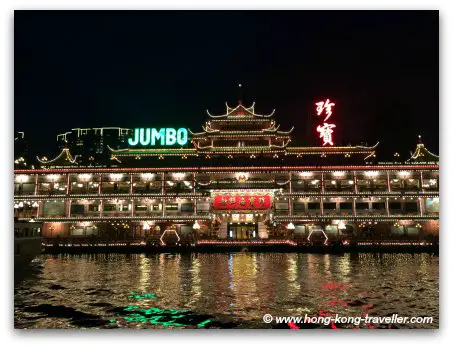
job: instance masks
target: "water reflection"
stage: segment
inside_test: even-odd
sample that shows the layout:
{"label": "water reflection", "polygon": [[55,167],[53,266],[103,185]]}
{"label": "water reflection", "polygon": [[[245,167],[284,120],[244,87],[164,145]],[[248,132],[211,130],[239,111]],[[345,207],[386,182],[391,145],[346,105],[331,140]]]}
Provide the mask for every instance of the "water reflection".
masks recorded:
{"label": "water reflection", "polygon": [[284,253],[218,253],[220,254],[80,255],[42,256],[32,273],[15,287],[15,323],[17,328],[75,328],[79,327],[132,328],[213,328],[271,328],[277,326],[263,324],[262,317],[265,313],[284,316],[311,314],[375,315],[386,316],[395,313],[406,316],[435,316],[435,322],[430,325],[399,325],[392,328],[438,327],[438,257],[427,254],[355,254],[335,255]]}

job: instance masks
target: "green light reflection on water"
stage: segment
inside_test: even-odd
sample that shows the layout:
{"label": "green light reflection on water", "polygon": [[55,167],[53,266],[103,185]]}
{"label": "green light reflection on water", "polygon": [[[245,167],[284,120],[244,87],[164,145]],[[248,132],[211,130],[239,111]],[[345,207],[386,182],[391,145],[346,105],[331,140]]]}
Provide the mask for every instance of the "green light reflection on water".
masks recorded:
{"label": "green light reflection on water", "polygon": [[203,328],[201,327],[203,327],[210,322],[211,322],[211,319],[208,319],[204,321],[198,324],[197,323],[197,327]]}
{"label": "green light reflection on water", "polygon": [[[191,318],[191,314],[184,314],[190,311],[187,310],[163,309],[156,307],[141,309],[134,304],[122,309],[129,313],[124,316],[118,316],[127,322],[135,322],[154,325],[159,325],[167,327],[181,327],[194,326],[202,328],[212,320],[208,319],[200,323],[184,324],[176,321],[179,319],[187,319],[191,322],[196,316]],[[108,322],[117,322],[117,320],[112,319]]]}
{"label": "green light reflection on water", "polygon": [[[135,322],[154,325],[160,325],[166,327],[186,327],[190,326],[200,328],[204,328],[207,324],[211,322],[211,319],[206,319],[199,323],[193,322],[194,319],[202,320],[202,318],[195,315],[188,310],[164,309],[156,307],[142,308],[136,305],[129,305],[122,310],[128,313],[124,316],[120,315],[117,317],[127,322]],[[131,292],[128,298],[140,300],[145,299],[157,299],[156,295],[152,293],[140,293]],[[185,324],[177,321],[180,319],[185,319],[193,324]],[[118,319],[110,319],[109,323],[117,323]]]}
{"label": "green light reflection on water", "polygon": [[147,298],[153,299],[157,299],[157,296],[155,294],[149,293],[136,294],[135,292],[131,292],[129,296],[127,297],[129,298],[138,299],[136,300],[145,299],[149,299]]}

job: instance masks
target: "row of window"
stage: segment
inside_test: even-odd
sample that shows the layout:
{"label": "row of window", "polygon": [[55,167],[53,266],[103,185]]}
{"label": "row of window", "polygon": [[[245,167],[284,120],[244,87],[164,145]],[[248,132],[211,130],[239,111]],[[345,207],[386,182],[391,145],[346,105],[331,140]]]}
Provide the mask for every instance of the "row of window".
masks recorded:
{"label": "row of window", "polygon": [[[366,202],[356,202],[356,210],[386,210],[385,202],[372,202],[370,208],[370,204]],[[416,212],[418,207],[416,202],[405,202],[404,205],[405,210],[409,212]],[[340,210],[353,210],[353,202],[340,202],[338,208]],[[337,203],[333,202],[323,202],[323,210],[337,210]],[[389,210],[401,210],[403,206],[403,202],[389,202]],[[308,210],[318,210],[321,208],[319,202],[310,202],[306,204]],[[305,211],[305,203],[295,202],[293,204],[294,211]],[[284,203],[276,203],[276,210],[283,209],[288,209],[288,205]]]}

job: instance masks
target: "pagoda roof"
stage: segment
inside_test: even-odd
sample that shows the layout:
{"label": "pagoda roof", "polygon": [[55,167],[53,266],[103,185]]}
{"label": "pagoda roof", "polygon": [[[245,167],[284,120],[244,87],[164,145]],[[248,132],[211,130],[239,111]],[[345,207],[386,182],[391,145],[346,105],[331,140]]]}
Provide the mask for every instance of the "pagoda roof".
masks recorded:
{"label": "pagoda roof", "polygon": [[280,135],[289,136],[295,128],[293,127],[288,131],[278,131],[279,126],[270,128],[261,130],[222,130],[212,129],[208,127],[202,127],[205,131],[197,133],[192,132],[189,128],[190,133],[194,138],[203,137],[222,137],[238,135],[249,136],[253,136]]}
{"label": "pagoda roof", "polygon": [[49,160],[45,157],[39,158],[38,156],[36,157],[39,163],[44,165],[61,166],[67,166],[78,165],[77,158],[79,157],[78,155],[72,156],[70,152],[69,148],[63,148],[59,155],[58,155],[54,158]]}
{"label": "pagoda roof", "polygon": [[313,148],[320,149],[327,152],[330,151],[345,150],[350,151],[354,151],[361,150],[368,151],[375,150],[379,144],[379,142],[378,142],[373,146],[363,146],[359,145],[355,146],[317,146],[295,147],[290,147],[286,148],[289,150],[296,151],[302,151]]}
{"label": "pagoda roof", "polygon": [[260,119],[271,118],[275,112],[275,108],[270,114],[266,115],[255,113],[255,102],[249,107],[245,107],[240,101],[237,106],[233,108],[226,103],[225,102],[226,108],[226,113],[222,115],[212,115],[207,109],[207,114],[214,119],[222,119],[229,118],[227,119],[236,118],[256,118]]}
{"label": "pagoda roof", "polygon": [[287,153],[293,155],[302,155],[309,154],[313,155],[322,154],[320,155],[327,154],[367,154],[367,157],[365,159],[374,155],[375,155],[376,149],[379,144],[378,141],[375,145],[370,147],[366,146],[319,146],[295,147],[286,147]]}
{"label": "pagoda roof", "polygon": [[176,155],[190,155],[194,156],[197,155],[197,150],[194,148],[134,148],[114,149],[107,145],[107,147],[110,151],[113,159],[119,156],[135,156],[139,157],[143,155],[147,156]]}
{"label": "pagoda roof", "polygon": [[194,143],[195,147],[199,150],[204,151],[208,150],[215,153],[216,152],[221,152],[219,153],[228,152],[240,152],[251,151],[264,152],[276,149],[282,149],[286,148],[286,147],[289,142],[288,140],[284,145],[256,146],[246,146],[242,147],[232,146],[223,146],[221,147],[209,145],[207,146],[199,146],[198,144]]}
{"label": "pagoda roof", "polygon": [[439,161],[439,156],[429,151],[424,145],[421,141],[421,136],[419,136],[419,143],[418,143],[414,153],[411,152],[411,157],[405,162],[408,163],[438,163]]}
{"label": "pagoda roof", "polygon": [[365,154],[367,159],[375,154],[378,143],[372,147],[360,146],[332,146],[326,147],[318,146],[296,147],[288,147],[289,140],[285,145],[281,146],[277,145],[265,146],[252,146],[240,147],[226,146],[222,147],[202,146],[195,145],[196,148],[136,148],[114,149],[108,147],[112,154],[112,158],[133,156],[138,157],[145,156],[180,156],[185,157],[208,153],[211,154],[247,153],[264,154],[268,153],[283,152],[287,155],[295,156],[296,155],[331,155],[354,154]]}

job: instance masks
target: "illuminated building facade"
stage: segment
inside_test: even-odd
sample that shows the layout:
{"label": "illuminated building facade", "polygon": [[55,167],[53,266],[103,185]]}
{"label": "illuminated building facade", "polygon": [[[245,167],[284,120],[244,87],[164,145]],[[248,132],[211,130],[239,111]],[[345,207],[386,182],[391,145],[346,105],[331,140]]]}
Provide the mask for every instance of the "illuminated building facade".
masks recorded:
{"label": "illuminated building facade", "polygon": [[387,241],[432,241],[437,239],[439,227],[439,175],[438,156],[428,151],[420,140],[413,155],[402,163],[372,164],[378,146],[334,146],[321,137],[319,146],[303,147],[291,146],[293,129],[281,130],[272,113],[264,116],[255,112],[254,105],[245,108],[241,102],[234,108],[227,106],[225,115],[209,115],[200,133],[188,130],[188,144],[183,143],[183,132],[176,129],[151,129],[131,130],[123,148],[110,148],[111,167],[88,167],[79,163],[78,158],[65,146],[54,159],[39,158],[39,169],[15,169],[15,218],[43,222],[43,237],[47,240],[88,240],[144,243],[155,241],[163,245],[187,242],[191,244],[272,242],[292,245]]}
{"label": "illuminated building facade", "polygon": [[110,153],[108,148],[120,148],[127,144],[127,140],[130,136],[133,130],[119,127],[100,127],[98,128],[75,128],[70,131],[62,133],[57,135],[57,146],[60,150],[69,149],[72,155],[78,157],[78,164],[87,165],[94,165],[98,166],[103,165],[108,165],[110,158]]}

